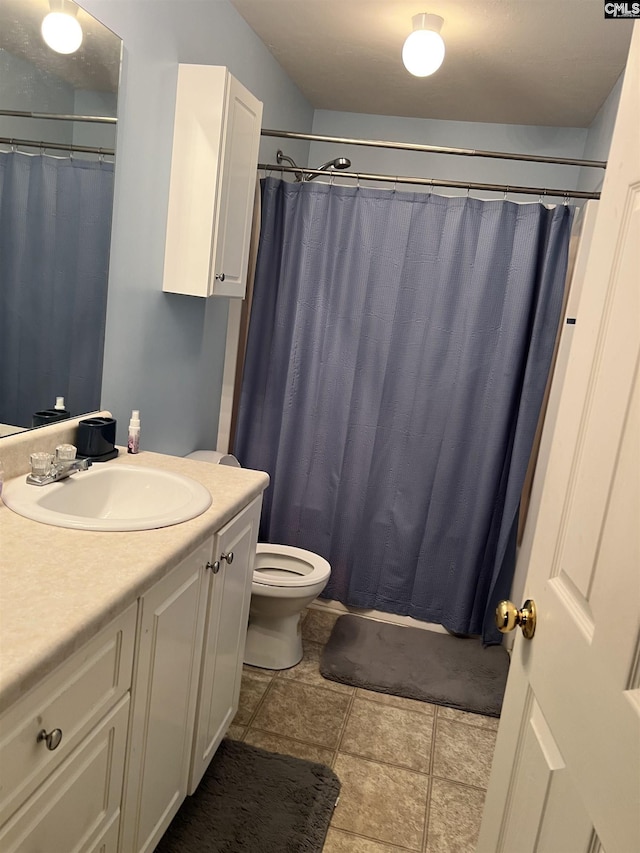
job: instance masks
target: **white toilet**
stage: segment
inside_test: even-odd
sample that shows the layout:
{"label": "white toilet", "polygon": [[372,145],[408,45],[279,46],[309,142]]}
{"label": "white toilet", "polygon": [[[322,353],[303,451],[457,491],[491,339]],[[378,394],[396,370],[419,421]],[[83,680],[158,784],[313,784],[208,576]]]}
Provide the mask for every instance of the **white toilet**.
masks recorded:
{"label": "white toilet", "polygon": [[325,559],[314,553],[297,547],[258,543],[253,578],[248,631],[246,641],[244,661],[249,665],[270,669],[284,669],[296,665],[303,657],[300,623],[301,612],[324,590],[330,575],[330,565]]}
{"label": "white toilet", "polygon": [[[302,610],[322,592],[328,581],[331,569],[327,561],[315,553],[292,546],[257,543],[244,662],[257,667],[276,670],[289,668],[299,663],[303,655],[300,624]],[[195,451],[186,458],[237,467],[241,466],[233,456],[212,451]]]}

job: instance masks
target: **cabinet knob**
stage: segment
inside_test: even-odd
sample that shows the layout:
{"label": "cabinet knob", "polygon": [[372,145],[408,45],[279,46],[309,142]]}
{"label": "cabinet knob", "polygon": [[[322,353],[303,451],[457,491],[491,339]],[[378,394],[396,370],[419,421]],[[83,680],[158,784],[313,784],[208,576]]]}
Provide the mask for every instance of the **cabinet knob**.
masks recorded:
{"label": "cabinet knob", "polygon": [[234,557],[234,553],[232,551],[227,554],[222,553],[220,559],[225,561],[230,565],[233,561]]}
{"label": "cabinet knob", "polygon": [[217,560],[213,563],[209,562],[207,562],[206,567],[206,569],[210,569],[212,570],[214,574],[218,573],[220,569],[220,564]]}
{"label": "cabinet knob", "polygon": [[222,283],[225,279],[225,274],[223,273],[219,273],[221,274],[215,274],[215,279],[221,281]]}
{"label": "cabinet knob", "polygon": [[50,733],[43,729],[38,733],[37,742],[44,741],[48,750],[53,751],[59,746],[62,739],[62,731],[58,728],[54,728]]}

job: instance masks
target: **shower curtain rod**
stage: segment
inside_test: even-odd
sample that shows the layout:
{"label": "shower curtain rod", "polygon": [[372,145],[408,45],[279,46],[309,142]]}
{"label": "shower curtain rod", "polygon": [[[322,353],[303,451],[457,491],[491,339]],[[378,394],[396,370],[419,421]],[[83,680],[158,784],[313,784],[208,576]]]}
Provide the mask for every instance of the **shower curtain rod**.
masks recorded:
{"label": "shower curtain rod", "polygon": [[423,144],[329,136],[268,129],[261,129],[261,135],[281,138],[335,143],[415,151],[463,156],[469,156],[563,165],[592,167],[605,169],[608,162],[602,161],[552,157],[483,150],[434,146]]}
{"label": "shower curtain rod", "polygon": [[4,144],[18,147],[29,147],[41,149],[50,149],[59,150],[72,153],[88,153],[107,156],[115,156],[115,150],[111,148],[104,148],[76,145],[69,143],[61,143],[20,139],[0,136],[0,144]]}
{"label": "shower curtain rod", "polygon": [[69,121],[90,122],[116,124],[118,118],[105,116],[80,115],[47,113],[23,111],[11,110],[0,110],[0,115],[7,116],[27,118],[46,119],[62,121]]}
{"label": "shower curtain rod", "polygon": [[[304,173],[317,175],[332,176],[337,174],[341,177],[350,177],[359,180],[420,185],[432,187],[461,188],[469,191],[478,190],[508,193],[536,195],[543,197],[561,197],[565,199],[600,199],[600,193],[574,190],[523,186],[503,185],[462,181],[463,182],[427,178],[395,176],[379,174],[373,174],[343,170],[339,172],[314,169],[304,167]],[[301,167],[284,166],[280,164],[272,164],[258,163],[257,169],[267,171],[294,172],[301,172]]]}

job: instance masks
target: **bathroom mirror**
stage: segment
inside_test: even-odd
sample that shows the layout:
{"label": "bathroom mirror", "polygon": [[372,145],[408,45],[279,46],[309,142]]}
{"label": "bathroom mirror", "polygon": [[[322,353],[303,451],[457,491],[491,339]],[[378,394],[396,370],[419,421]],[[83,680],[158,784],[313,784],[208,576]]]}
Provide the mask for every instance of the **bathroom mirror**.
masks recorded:
{"label": "bathroom mirror", "polygon": [[[66,197],[64,210],[56,210],[56,218],[77,222],[68,231],[76,230],[76,239],[61,240],[56,230],[49,257],[44,255],[50,225],[44,224],[45,235],[31,227],[31,218],[22,235],[0,238],[0,255],[24,240],[21,258],[9,265],[0,262],[0,316],[0,361],[17,363],[18,369],[0,370],[0,436],[32,426],[32,413],[53,406],[57,395],[64,395],[72,416],[99,409],[115,157],[118,88],[122,51],[121,39],[71,0],[0,0],[0,150],[6,157],[0,177],[0,205],[5,205],[16,181],[8,188],[9,160],[15,162],[20,155],[23,171],[38,159],[66,174],[64,185],[77,183],[77,176],[97,170],[102,174],[89,183],[100,183],[100,199],[90,202],[97,211],[95,229],[102,233],[86,236],[84,223],[91,218],[78,206],[86,201],[87,183]],[[57,53],[42,40],[41,25],[48,12],[60,9],[71,14],[82,30],[82,43],[74,53]],[[78,366],[91,364],[93,394],[74,393],[79,381],[69,376]],[[78,278],[92,285],[66,292],[57,278],[68,278],[68,267],[78,267]],[[20,303],[11,294],[11,289],[22,290],[39,276],[38,288]],[[14,221],[11,208],[0,207],[0,222]],[[105,122],[70,120],[70,116],[104,117]],[[14,269],[22,266],[22,280],[15,282]],[[28,186],[29,206],[38,197]],[[39,117],[43,113],[60,117],[55,119]],[[92,323],[83,323],[89,310]],[[31,362],[28,369],[23,369],[26,358]]]}

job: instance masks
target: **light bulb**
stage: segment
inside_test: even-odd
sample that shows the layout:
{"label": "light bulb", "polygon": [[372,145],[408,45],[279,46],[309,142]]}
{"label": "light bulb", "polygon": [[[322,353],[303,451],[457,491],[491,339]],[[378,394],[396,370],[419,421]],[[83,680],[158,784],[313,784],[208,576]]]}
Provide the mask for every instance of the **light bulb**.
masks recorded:
{"label": "light bulb", "polygon": [[52,12],[45,16],[42,22],[41,29],[42,36],[47,45],[53,50],[62,54],[70,54],[78,50],[83,40],[82,28],[76,18],[68,14],[59,12]]}
{"label": "light bulb", "polygon": [[412,18],[414,28],[405,41],[402,52],[403,63],[409,72],[415,76],[424,77],[433,74],[442,64],[445,53],[445,44],[439,33],[443,20],[440,16],[422,13]]}

